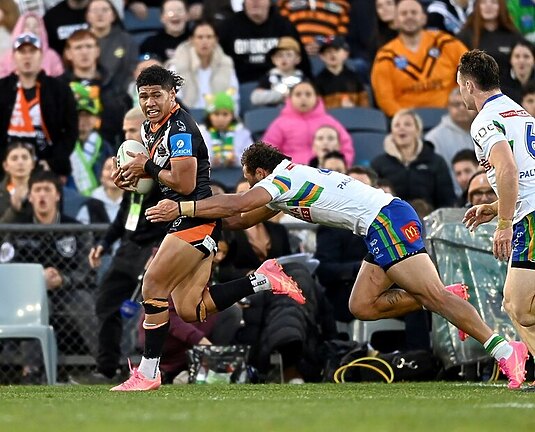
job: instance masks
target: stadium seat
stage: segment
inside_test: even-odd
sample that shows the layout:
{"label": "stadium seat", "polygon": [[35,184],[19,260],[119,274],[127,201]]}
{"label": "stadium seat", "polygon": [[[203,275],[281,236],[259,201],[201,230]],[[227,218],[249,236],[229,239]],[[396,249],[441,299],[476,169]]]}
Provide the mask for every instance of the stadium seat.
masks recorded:
{"label": "stadium seat", "polygon": [[382,111],[372,108],[354,107],[352,108],[335,108],[328,110],[328,113],[334,117],[350,132],[364,131],[369,132],[378,132],[387,133],[387,121],[386,117]]}
{"label": "stadium seat", "polygon": [[210,175],[211,179],[220,183],[224,185],[226,189],[234,191],[237,183],[243,176],[243,172],[241,167],[234,167],[230,168],[212,168]]}
{"label": "stadium seat", "polygon": [[414,111],[421,117],[423,124],[423,132],[426,133],[431,129],[438,125],[441,120],[442,116],[448,113],[447,109],[443,108],[415,108]]}
{"label": "stadium seat", "polygon": [[265,131],[268,127],[279,114],[281,110],[281,107],[267,107],[263,108],[259,108],[250,110],[245,112],[243,120],[246,128],[249,129],[254,140],[260,139]]}
{"label": "stadium seat", "polygon": [[381,331],[405,331],[405,322],[395,319],[382,319],[374,321],[362,321],[357,319],[352,322],[353,332],[353,340],[355,340],[362,343],[371,341],[373,333]]}
{"label": "stadium seat", "polygon": [[57,369],[57,346],[53,328],[49,324],[48,302],[44,269],[40,264],[31,264],[9,263],[0,265],[0,280],[2,280],[0,308],[0,339],[23,339],[28,338],[39,339],[42,351],[48,384],[52,385],[56,383]]}
{"label": "stadium seat", "polygon": [[202,108],[189,108],[188,110],[190,115],[191,115],[198,124],[200,124],[204,123],[204,120],[206,116],[206,110]]}
{"label": "stadium seat", "polygon": [[160,8],[152,7],[148,9],[148,15],[146,19],[142,20],[132,13],[129,9],[125,8],[124,19],[124,25],[125,29],[132,37],[138,46],[148,37],[154,34],[164,27],[160,20]]}
{"label": "stadium seat", "polygon": [[372,160],[376,157],[384,153],[384,148],[383,143],[387,133],[373,132],[354,132],[350,134],[352,139],[355,152],[354,164],[358,165],[369,166]]}
{"label": "stadium seat", "polygon": [[239,85],[239,97],[240,95],[239,102],[240,107],[239,109],[240,117],[243,118],[246,112],[252,109],[255,109],[251,102],[251,93],[259,84],[255,81],[251,82],[246,82]]}

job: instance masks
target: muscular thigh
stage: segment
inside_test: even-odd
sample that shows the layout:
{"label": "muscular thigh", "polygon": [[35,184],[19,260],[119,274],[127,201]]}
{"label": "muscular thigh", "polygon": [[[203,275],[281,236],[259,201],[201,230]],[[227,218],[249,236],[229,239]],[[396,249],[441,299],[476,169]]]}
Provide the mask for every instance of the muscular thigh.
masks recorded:
{"label": "muscular thigh", "polygon": [[175,307],[179,315],[183,317],[185,311],[191,311],[195,309],[203,297],[203,292],[210,278],[213,258],[213,255],[202,260],[195,270],[174,288],[171,294]]}
{"label": "muscular thigh", "polygon": [[162,242],[145,275],[144,281],[144,285],[151,284],[162,287],[176,287],[184,280],[195,271],[204,257],[203,253],[187,242],[173,235],[167,235]]}
{"label": "muscular thigh", "polygon": [[535,270],[510,267],[508,270],[503,292],[505,301],[515,305],[516,308],[524,308],[527,310],[533,310],[534,305],[532,304],[535,294]]}
{"label": "muscular thigh", "polygon": [[387,275],[383,269],[379,266],[366,261],[363,261],[355,282],[350,298],[350,304],[369,304],[379,297],[385,290],[389,289],[393,282]]}

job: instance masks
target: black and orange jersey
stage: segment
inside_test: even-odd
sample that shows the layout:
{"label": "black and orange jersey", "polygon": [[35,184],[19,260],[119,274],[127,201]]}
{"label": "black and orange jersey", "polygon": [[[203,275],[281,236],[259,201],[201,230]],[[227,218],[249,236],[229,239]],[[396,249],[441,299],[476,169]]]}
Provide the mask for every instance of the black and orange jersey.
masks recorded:
{"label": "black and orange jersey", "polygon": [[211,196],[210,181],[210,168],[208,150],[197,125],[188,113],[177,105],[160,125],[155,127],[148,121],[144,122],[141,130],[143,143],[148,150],[151,158],[155,164],[169,170],[172,160],[195,157],[197,161],[196,187],[190,195],[184,196],[159,182],[160,189],[164,197],[176,201],[200,200]]}
{"label": "black and orange jersey", "polygon": [[322,98],[327,109],[343,107],[345,101],[351,102],[354,106],[369,107],[368,95],[357,73],[344,66],[342,71],[337,76],[325,68],[315,77],[315,82],[318,92]]}
{"label": "black and orange jersey", "polygon": [[346,35],[348,31],[350,4],[349,0],[317,0],[312,2],[307,0],[278,0],[277,4],[280,14],[290,20],[297,30],[304,45],[312,42],[316,36],[321,36],[325,37],[339,35]]}
{"label": "black and orange jersey", "polygon": [[405,46],[400,37],[394,39],[379,50],[375,58],[371,73],[371,82],[377,104],[382,111],[389,116],[393,115],[402,108],[421,107],[446,107],[449,93],[456,85],[456,71],[461,55],[468,50],[463,43],[447,33],[440,31],[423,30],[420,45],[417,51],[412,51]]}

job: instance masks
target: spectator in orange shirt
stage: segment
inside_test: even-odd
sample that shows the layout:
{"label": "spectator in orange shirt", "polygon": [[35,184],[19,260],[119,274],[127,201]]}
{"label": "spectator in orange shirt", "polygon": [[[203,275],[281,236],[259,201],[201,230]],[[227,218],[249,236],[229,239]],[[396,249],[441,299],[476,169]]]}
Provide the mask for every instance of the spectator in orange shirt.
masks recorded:
{"label": "spectator in orange shirt", "polygon": [[401,0],[398,4],[396,12],[396,19],[399,32],[399,36],[381,48],[378,52],[374,61],[371,74],[371,82],[377,105],[390,117],[403,108],[428,107],[446,107],[449,93],[456,85],[455,79],[457,65],[461,55],[468,50],[461,42],[449,34],[439,31],[424,30],[426,23],[426,16],[422,6],[417,0]]}

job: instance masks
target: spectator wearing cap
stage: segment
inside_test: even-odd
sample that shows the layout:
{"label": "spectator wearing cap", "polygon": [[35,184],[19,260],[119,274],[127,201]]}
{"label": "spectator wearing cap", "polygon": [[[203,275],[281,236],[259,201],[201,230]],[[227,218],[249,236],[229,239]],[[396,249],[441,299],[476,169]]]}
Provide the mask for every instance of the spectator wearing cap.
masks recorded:
{"label": "spectator wearing cap", "polygon": [[401,109],[427,107],[446,108],[450,92],[457,86],[456,79],[456,71],[461,55],[468,50],[462,42],[445,32],[425,30],[426,16],[422,4],[416,0],[399,0],[396,9],[396,20],[398,28],[399,36],[385,45],[378,51],[373,64],[371,74],[371,83],[377,105],[387,116],[391,117]]}
{"label": "spectator wearing cap", "polygon": [[187,84],[181,88],[178,94],[184,104],[190,108],[206,108],[205,95],[228,91],[232,92],[236,108],[238,104],[239,94],[238,89],[239,85],[232,58],[225,54],[219,44],[213,25],[207,21],[198,21],[192,30],[192,34],[189,40],[183,43],[177,48],[173,57],[166,65],[183,77]]}
{"label": "spectator wearing cap", "polygon": [[61,56],[63,52],[66,39],[75,31],[81,29],[87,29],[88,25],[85,17],[88,5],[90,0],[63,0],[47,11],[44,16],[44,20],[49,40],[50,47],[56,51]]}
{"label": "spectator wearing cap", "polygon": [[303,72],[296,67],[301,61],[299,44],[293,37],[285,36],[279,39],[277,46],[270,51],[270,58],[275,67],[269,70],[258,82],[258,86],[251,94],[251,101],[253,105],[276,105],[284,103],[290,89],[303,80],[304,76]]}
{"label": "spectator wearing cap", "polygon": [[160,20],[163,25],[163,29],[148,37],[141,43],[139,51],[143,54],[156,55],[162,61],[166,61],[173,57],[175,50],[179,45],[187,40],[190,35],[188,27],[188,14],[186,2],[183,0],[163,0],[161,7],[161,11]]}
{"label": "spectator wearing cap", "polygon": [[[42,60],[42,68],[45,73],[50,76],[60,76],[63,72],[63,64],[60,58],[56,52],[48,46],[48,38],[45,26],[42,18],[36,13],[32,12],[28,12],[20,16],[11,34],[12,44],[17,37],[24,33],[32,33],[38,36],[41,42],[43,55]],[[10,50],[4,54],[0,60],[0,77],[5,77],[14,71],[14,67],[13,52]]]}
{"label": "spectator wearing cap", "polygon": [[314,2],[305,1],[301,2],[297,2],[293,0],[278,0],[277,5],[282,16],[288,18],[290,22],[294,24],[299,34],[309,56],[317,55],[319,48],[317,37],[332,37],[338,35],[346,35],[348,32],[349,16],[351,5],[349,0],[337,0]]}
{"label": "spectator wearing cap", "polygon": [[78,135],[75,100],[69,88],[60,79],[46,75],[42,70],[42,45],[40,39],[33,33],[23,33],[13,42],[13,57],[15,64],[15,71],[0,81],[0,150],[4,150],[9,143],[16,141],[30,142],[35,148],[38,162],[61,176],[68,176],[71,170],[69,158]]}
{"label": "spectator wearing cap", "polygon": [[336,36],[322,39],[319,51],[319,57],[326,66],[316,77],[315,81],[319,94],[322,98],[327,109],[334,108],[359,106],[364,107],[369,107],[368,95],[357,73],[347,67],[346,63],[349,53],[349,48],[347,43],[342,36]]}
{"label": "spectator wearing cap", "polygon": [[250,131],[246,129],[235,115],[235,104],[233,98],[227,93],[221,92],[213,95],[207,95],[206,119],[203,125],[200,125],[200,130],[209,152],[210,163],[212,167],[241,167],[241,156],[246,147],[252,144],[252,139]]}
{"label": "spectator wearing cap", "polygon": [[483,204],[490,204],[498,200],[498,198],[495,192],[492,188],[484,171],[477,171],[471,178],[468,183],[468,191],[467,195],[468,199],[468,204],[471,206]]}
{"label": "spectator wearing cap", "polygon": [[74,189],[84,196],[90,196],[93,191],[100,185],[100,178],[104,161],[115,153],[109,143],[104,140],[98,130],[98,126],[100,122],[100,111],[95,99],[83,95],[78,97],[77,102],[79,136],[73,151],[70,156],[72,169],[72,173],[66,186]]}
{"label": "spectator wearing cap", "polygon": [[116,85],[117,81],[112,78],[107,70],[99,64],[100,50],[97,37],[88,30],[77,30],[66,41],[64,56],[66,70],[61,79],[70,86],[76,98],[80,96],[93,99],[95,107],[99,109],[97,113],[101,119],[99,123],[99,129],[104,140],[116,148],[122,140],[121,124],[123,116],[131,106],[131,101],[123,87]]}
{"label": "spectator wearing cap", "polygon": [[[270,0],[243,0],[243,11],[239,12],[222,22],[217,28],[221,46],[226,54],[232,57],[234,62],[238,79],[241,84],[247,82],[256,81],[272,67],[267,59],[269,51],[278,44],[278,40],[284,36],[290,36],[299,41],[299,33],[286,17],[282,17]],[[306,75],[310,77],[310,63],[303,45],[300,42],[301,52],[301,62],[298,66]]]}

